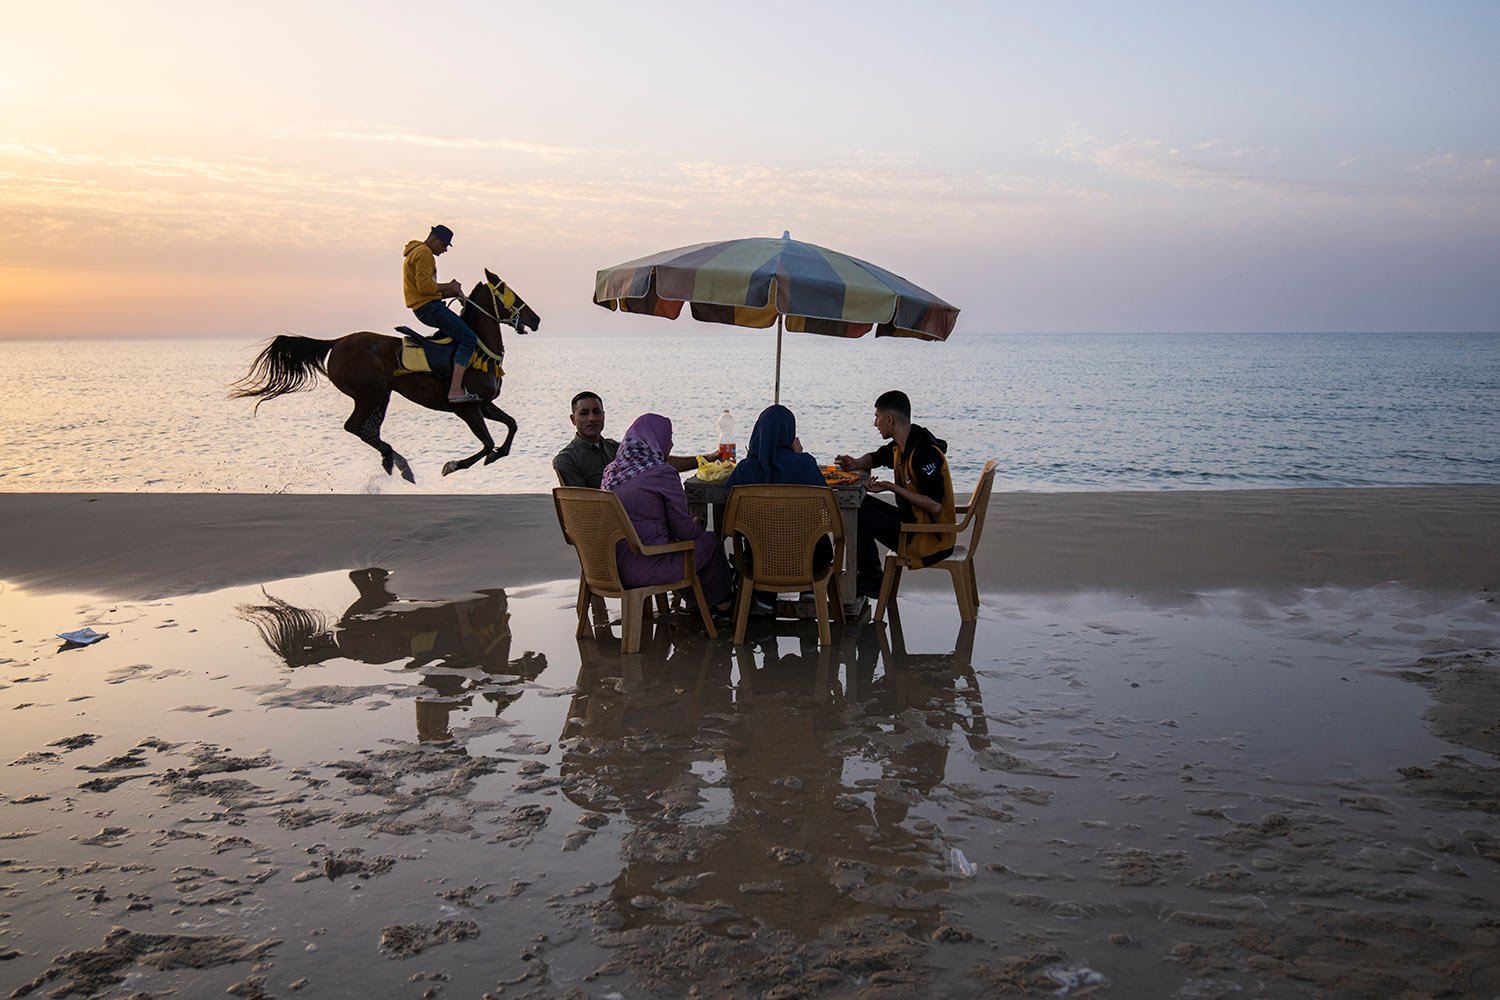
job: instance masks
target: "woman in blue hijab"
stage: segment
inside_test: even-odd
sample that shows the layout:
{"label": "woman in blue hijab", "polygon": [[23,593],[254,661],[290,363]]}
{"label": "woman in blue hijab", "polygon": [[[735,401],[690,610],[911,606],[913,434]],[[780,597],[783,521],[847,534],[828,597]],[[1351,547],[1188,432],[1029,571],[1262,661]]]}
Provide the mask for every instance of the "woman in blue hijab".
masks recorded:
{"label": "woman in blue hijab", "polygon": [[[796,435],[795,415],[786,407],[777,404],[766,408],[759,416],[752,432],[747,453],[737,465],[726,482],[727,487],[757,484],[787,484],[826,487],[826,482],[815,459],[802,451]],[[832,562],[833,554],[831,543],[825,538],[819,541],[814,554],[814,564],[819,570]],[[774,612],[775,593],[755,591],[753,607],[759,612]]]}
{"label": "woman in blue hijab", "polygon": [[726,482],[727,487],[754,484],[793,484],[825,486],[826,482],[814,458],[802,452],[796,437],[796,420],[791,410],[778,404],[763,409],[755,424],[744,459],[738,463]]}

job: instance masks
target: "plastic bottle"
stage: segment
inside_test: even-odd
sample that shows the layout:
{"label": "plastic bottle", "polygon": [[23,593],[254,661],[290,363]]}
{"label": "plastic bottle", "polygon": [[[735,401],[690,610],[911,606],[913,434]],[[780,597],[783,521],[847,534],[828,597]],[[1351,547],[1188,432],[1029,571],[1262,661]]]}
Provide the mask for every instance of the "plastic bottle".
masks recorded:
{"label": "plastic bottle", "polygon": [[732,461],[736,460],[736,450],[734,430],[734,420],[728,409],[725,409],[718,420],[718,425],[720,433],[718,457],[721,461],[725,460]]}

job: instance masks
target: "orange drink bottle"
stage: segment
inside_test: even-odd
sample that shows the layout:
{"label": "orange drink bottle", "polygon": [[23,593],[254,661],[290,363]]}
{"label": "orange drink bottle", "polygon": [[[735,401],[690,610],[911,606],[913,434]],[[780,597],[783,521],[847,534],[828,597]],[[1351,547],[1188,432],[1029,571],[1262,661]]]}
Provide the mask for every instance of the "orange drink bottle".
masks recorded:
{"label": "orange drink bottle", "polygon": [[718,457],[720,461],[735,461],[736,451],[734,437],[734,419],[726,408],[717,422],[720,430]]}

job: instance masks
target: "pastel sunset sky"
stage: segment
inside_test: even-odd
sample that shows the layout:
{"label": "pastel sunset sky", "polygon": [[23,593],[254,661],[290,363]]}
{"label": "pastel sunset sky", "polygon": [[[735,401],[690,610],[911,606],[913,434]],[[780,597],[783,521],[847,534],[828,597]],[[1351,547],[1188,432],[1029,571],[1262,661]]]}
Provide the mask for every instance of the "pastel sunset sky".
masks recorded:
{"label": "pastel sunset sky", "polygon": [[471,284],[486,265],[513,284],[543,316],[543,334],[662,330],[662,320],[610,314],[590,303],[596,269],[681,244],[781,233],[860,256],[904,275],[964,309],[957,331],[1496,331],[1500,315],[1500,2],[760,3],[311,3],[6,3],[0,75],[0,336],[336,334],[412,321],[400,302],[400,248],[441,221],[458,234],[438,273]]}

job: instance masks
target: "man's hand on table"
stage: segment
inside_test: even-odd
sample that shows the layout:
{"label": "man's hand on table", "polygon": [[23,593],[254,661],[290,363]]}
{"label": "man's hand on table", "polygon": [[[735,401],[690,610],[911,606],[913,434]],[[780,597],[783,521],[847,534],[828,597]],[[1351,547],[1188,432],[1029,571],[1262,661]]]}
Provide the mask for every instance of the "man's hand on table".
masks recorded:
{"label": "man's hand on table", "polygon": [[844,472],[861,472],[874,467],[870,463],[864,461],[870,457],[863,453],[856,459],[845,454],[837,454],[834,458],[834,464]]}

